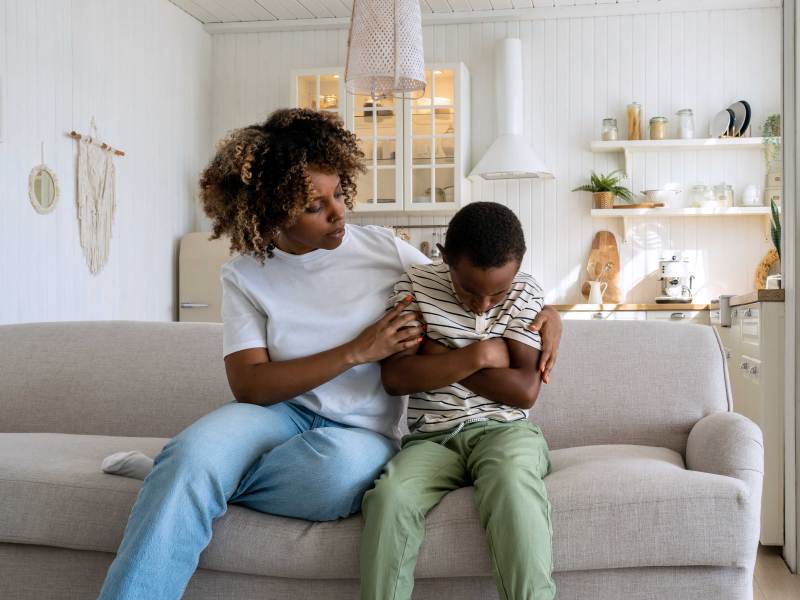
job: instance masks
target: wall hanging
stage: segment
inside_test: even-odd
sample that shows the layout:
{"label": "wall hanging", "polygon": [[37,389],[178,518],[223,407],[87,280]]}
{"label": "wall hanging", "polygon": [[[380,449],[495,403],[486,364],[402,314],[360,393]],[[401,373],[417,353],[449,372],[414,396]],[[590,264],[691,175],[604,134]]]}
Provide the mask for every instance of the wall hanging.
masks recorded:
{"label": "wall hanging", "polygon": [[91,136],[86,136],[72,131],[69,135],[78,141],[77,180],[77,188],[76,199],[80,231],[80,241],[84,256],[91,273],[95,274],[102,270],[108,259],[114,217],[116,210],[115,167],[113,161],[113,156],[124,156],[124,152],[96,140],[97,130],[94,118],[91,120]]}

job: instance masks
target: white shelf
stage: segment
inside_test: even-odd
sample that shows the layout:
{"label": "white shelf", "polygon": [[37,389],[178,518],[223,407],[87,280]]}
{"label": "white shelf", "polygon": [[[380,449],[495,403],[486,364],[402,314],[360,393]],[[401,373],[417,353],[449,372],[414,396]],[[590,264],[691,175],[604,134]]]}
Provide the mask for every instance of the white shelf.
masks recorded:
{"label": "white shelf", "polygon": [[769,239],[769,232],[771,212],[770,207],[764,206],[755,207],[705,208],[650,208],[628,209],[591,209],[591,216],[599,218],[623,218],[623,242],[627,242],[629,235],[629,219],[634,218],[647,218],[708,217],[732,217],[755,216],[764,218],[765,232],[765,239]]}
{"label": "white shelf", "polygon": [[770,215],[770,207],[762,206],[752,207],[710,208],[647,208],[625,209],[592,209],[590,214],[594,217],[651,217],[655,218],[660,217],[714,216],[731,216]]}
{"label": "white shelf", "polygon": [[591,141],[591,151],[596,152],[616,152],[628,150],[653,151],[678,149],[683,150],[696,150],[739,149],[751,147],[759,147],[763,145],[764,137],[741,137],[739,138],[705,138],[683,139],[647,140],[629,140]]}
{"label": "white shelf", "polygon": [[624,170],[628,178],[632,178],[631,165],[631,152],[675,151],[710,150],[757,150],[763,148],[764,137],[741,137],[739,138],[707,138],[652,140],[629,140],[591,141],[591,151],[597,153],[606,153],[623,152],[624,158]]}

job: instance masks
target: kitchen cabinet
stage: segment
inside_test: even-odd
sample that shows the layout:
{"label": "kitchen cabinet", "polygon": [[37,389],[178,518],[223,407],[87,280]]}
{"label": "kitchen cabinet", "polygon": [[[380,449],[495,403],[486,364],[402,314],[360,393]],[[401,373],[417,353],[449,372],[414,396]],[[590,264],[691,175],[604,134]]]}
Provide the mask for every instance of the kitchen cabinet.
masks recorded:
{"label": "kitchen cabinet", "polygon": [[674,323],[689,323],[705,325],[710,325],[709,315],[707,310],[673,310],[663,311],[647,311],[647,320],[660,321]]}
{"label": "kitchen cabinet", "polygon": [[730,378],[734,410],[754,421],[762,429],[764,440],[764,476],[760,542],[765,545],[782,545],[784,540],[784,363],[783,359],[785,310],[783,302],[754,302],[731,307],[731,327],[721,327],[719,309],[712,309],[710,317],[713,325],[719,333],[725,352]]}
{"label": "kitchen cabinet", "polygon": [[597,311],[575,310],[560,311],[561,319],[568,320],[646,320],[646,311],[633,311],[601,310]]}
{"label": "kitchen cabinet", "polygon": [[360,212],[403,213],[453,213],[469,201],[470,184],[467,179],[470,152],[469,109],[469,73],[463,63],[428,64],[425,71],[426,87],[424,95],[415,99],[388,98],[375,100],[368,96],[345,94],[344,89],[344,71],[340,68],[294,71],[292,75],[292,96],[295,106],[334,111],[342,117],[347,127],[358,136],[360,147],[366,157],[367,172],[358,177],[355,211]]}

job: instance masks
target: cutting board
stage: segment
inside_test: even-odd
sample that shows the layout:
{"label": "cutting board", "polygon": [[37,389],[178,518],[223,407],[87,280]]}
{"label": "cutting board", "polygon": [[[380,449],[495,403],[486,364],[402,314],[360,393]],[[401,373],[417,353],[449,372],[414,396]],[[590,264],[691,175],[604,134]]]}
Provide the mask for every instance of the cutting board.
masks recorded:
{"label": "cutting board", "polygon": [[[594,237],[587,264],[587,269],[583,270],[581,278],[583,282],[581,289],[583,296],[588,299],[589,291],[588,281],[597,279],[604,265],[611,263],[610,270],[602,276],[602,281],[609,283],[603,298],[604,303],[620,303],[622,295],[619,285],[620,267],[620,262],[617,244],[614,234],[608,231],[599,231]],[[590,277],[589,273],[596,274]]]}

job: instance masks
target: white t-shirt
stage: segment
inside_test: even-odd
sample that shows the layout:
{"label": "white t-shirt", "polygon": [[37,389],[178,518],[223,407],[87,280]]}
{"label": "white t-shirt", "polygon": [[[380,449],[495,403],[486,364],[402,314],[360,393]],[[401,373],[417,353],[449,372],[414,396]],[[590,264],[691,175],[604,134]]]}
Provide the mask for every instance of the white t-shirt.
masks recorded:
{"label": "white t-shirt", "polygon": [[[382,227],[347,225],[341,245],[333,250],[320,249],[301,255],[294,255],[275,249],[273,258],[267,258],[263,266],[251,255],[242,255],[224,264],[221,270],[223,334],[223,356],[248,348],[267,348],[271,361],[283,361],[312,355],[346,343],[383,316],[387,299],[399,277],[413,265],[431,262],[426,256]],[[388,395],[382,387],[379,363],[370,363],[353,367],[331,380],[291,400],[326,418],[345,424],[370,429],[398,441],[405,430],[402,420],[405,409],[404,398]]]}

